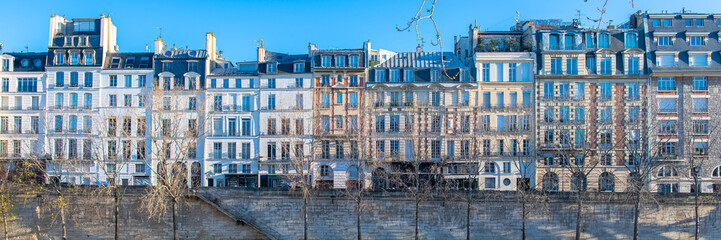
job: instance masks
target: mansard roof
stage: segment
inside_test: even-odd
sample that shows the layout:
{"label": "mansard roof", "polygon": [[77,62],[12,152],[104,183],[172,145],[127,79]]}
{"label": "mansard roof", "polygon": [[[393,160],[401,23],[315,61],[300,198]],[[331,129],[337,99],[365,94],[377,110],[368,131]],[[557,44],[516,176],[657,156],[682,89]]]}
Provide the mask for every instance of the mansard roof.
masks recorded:
{"label": "mansard roof", "polygon": [[399,53],[389,59],[383,63],[375,66],[375,68],[440,68],[444,66],[447,68],[462,68],[466,66],[451,52],[445,52],[442,54],[439,52],[406,52],[404,53]]}

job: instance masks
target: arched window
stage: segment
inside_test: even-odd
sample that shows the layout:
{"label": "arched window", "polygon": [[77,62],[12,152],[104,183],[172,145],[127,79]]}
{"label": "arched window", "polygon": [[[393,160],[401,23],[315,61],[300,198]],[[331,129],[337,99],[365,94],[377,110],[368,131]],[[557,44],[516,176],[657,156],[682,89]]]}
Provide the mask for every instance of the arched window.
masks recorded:
{"label": "arched window", "polygon": [[677,170],[674,168],[670,166],[664,166],[660,168],[657,175],[659,177],[677,177],[678,175]]}
{"label": "arched window", "polygon": [[604,191],[608,191],[613,192],[615,189],[615,182],[614,175],[609,172],[605,172],[600,175],[599,180],[599,191],[603,192]]}
{"label": "arched window", "polygon": [[557,34],[550,34],[549,39],[549,49],[552,50],[560,50],[560,36]]}
{"label": "arched window", "polygon": [[586,175],[580,172],[575,172],[571,177],[571,190],[574,191],[586,191],[587,187],[587,180]]}
{"label": "arched window", "polygon": [[625,38],[625,48],[637,48],[638,46],[638,38],[636,33],[626,33]]}
{"label": "arched window", "polygon": [[564,42],[565,50],[574,50],[575,43],[574,39],[574,35],[572,34],[566,34],[564,37]]}
{"label": "arched window", "polygon": [[719,166],[715,168],[712,173],[712,177],[721,177],[721,166]]}
{"label": "arched window", "polygon": [[349,180],[358,180],[359,176],[358,168],[355,166],[350,166],[347,172]]}
{"label": "arched window", "polygon": [[323,177],[329,177],[330,175],[330,167],[327,165],[324,165],[320,166],[320,176]]}
{"label": "arched window", "polygon": [[609,38],[609,34],[607,33],[602,33],[598,35],[598,48],[608,48],[610,47]]}
{"label": "arched window", "polygon": [[552,172],[547,172],[543,177],[543,190],[548,191],[558,191],[558,175]]}

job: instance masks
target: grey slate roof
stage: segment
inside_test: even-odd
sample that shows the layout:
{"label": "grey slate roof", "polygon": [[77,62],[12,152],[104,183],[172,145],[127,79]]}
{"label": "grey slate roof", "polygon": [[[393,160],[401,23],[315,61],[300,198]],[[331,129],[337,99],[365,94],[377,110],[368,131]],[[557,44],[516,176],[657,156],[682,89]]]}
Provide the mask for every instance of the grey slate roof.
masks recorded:
{"label": "grey slate roof", "polygon": [[258,64],[257,68],[258,72],[262,74],[266,74],[267,68],[267,63],[273,63],[278,64],[276,70],[276,74],[299,74],[294,71],[294,63],[305,63],[305,67],[303,73],[310,73],[310,57],[306,54],[294,54],[294,55],[269,51],[266,50],[264,59]]}
{"label": "grey slate roof", "polygon": [[211,71],[210,76],[257,76],[258,74],[257,72],[253,71],[242,71],[236,68],[216,68]]}
{"label": "grey slate roof", "polygon": [[167,50],[159,54],[155,54],[155,58],[176,58],[180,59],[195,58],[207,58],[208,56],[207,51],[205,50],[194,50],[178,49],[176,50]]}
{"label": "grey slate roof", "polygon": [[[14,67],[14,71],[19,72],[25,72],[44,71],[47,53],[45,52],[29,52],[17,53],[9,52],[5,54],[13,56],[15,58],[13,62]],[[23,66],[23,60],[27,60],[27,66]],[[39,67],[35,64],[39,62]]]}
{"label": "grey slate roof", "polygon": [[[103,63],[104,69],[153,69],[153,53],[148,53],[142,52],[140,53],[111,53],[107,54],[104,64]],[[120,60],[117,64],[113,64],[113,59],[117,59],[118,57]],[[141,64],[141,59],[147,59],[147,61],[143,61]]]}
{"label": "grey slate roof", "polygon": [[[466,66],[451,52],[445,52],[442,54],[439,52],[407,52],[405,53],[399,53],[389,59],[383,63],[375,66],[375,68],[441,68],[443,64],[447,68],[460,68]],[[443,63],[441,62],[443,58]]]}
{"label": "grey slate roof", "polygon": [[[646,40],[650,43],[648,47],[649,57],[648,66],[655,71],[660,70],[656,65],[656,51],[669,51],[678,52],[678,67],[660,67],[660,68],[676,70],[682,67],[684,71],[701,69],[706,70],[714,69],[718,71],[721,66],[721,59],[719,51],[721,47],[718,34],[720,34],[721,26],[717,25],[712,14],[696,13],[676,14],[656,13],[650,13],[646,15],[647,25],[647,29]],[[711,52],[711,61],[707,67],[693,67],[689,66],[689,51]],[[690,46],[686,39],[688,33],[705,33],[708,39],[704,45],[700,46]],[[677,39],[669,46],[658,46],[654,39],[657,33],[673,33]],[[673,15],[671,26],[653,26],[652,20],[649,15]],[[685,18],[681,16],[697,16],[704,20],[704,26],[685,26]]]}

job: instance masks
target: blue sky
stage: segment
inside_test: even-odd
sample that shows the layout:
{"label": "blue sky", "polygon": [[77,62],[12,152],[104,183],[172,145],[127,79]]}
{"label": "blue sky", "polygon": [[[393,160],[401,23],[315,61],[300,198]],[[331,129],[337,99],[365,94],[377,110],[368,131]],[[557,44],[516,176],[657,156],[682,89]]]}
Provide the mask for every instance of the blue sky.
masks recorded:
{"label": "blue sky", "polygon": [[[0,43],[4,43],[4,51],[24,51],[26,46],[31,51],[46,51],[47,46],[49,18],[51,14],[63,15],[67,18],[79,18],[98,17],[101,13],[110,14],[114,23],[118,28],[118,44],[121,51],[145,51],[146,44],[152,49],[152,42],[158,35],[157,27],[163,27],[163,38],[168,45],[201,49],[205,47],[205,32],[215,32],[217,40],[218,49],[224,51],[224,56],[232,61],[255,60],[255,40],[263,39],[267,50],[291,53],[305,53],[309,42],[317,44],[319,48],[361,48],[363,40],[371,40],[373,48],[383,48],[395,51],[413,51],[418,43],[414,32],[397,32],[395,25],[404,25],[417,11],[422,0],[369,0],[361,1],[339,0],[285,1],[273,0],[233,1],[228,0],[178,1],[133,0],[113,1],[60,1],[38,0],[29,5],[27,1],[4,1],[0,18]],[[596,17],[603,0],[510,0],[499,1],[478,0],[438,0],[435,16],[443,39],[444,50],[452,49],[453,35],[467,35],[468,25],[476,21],[483,30],[505,30],[515,23],[516,11],[520,12],[521,19],[540,19],[557,18],[568,20],[577,17],[577,10],[581,11],[583,22],[590,23],[585,16]],[[682,7],[695,12],[721,12],[721,3],[717,0],[635,0],[635,9],[629,0],[609,0],[607,19],[613,19],[614,25],[627,21],[628,15],[638,10],[679,12]],[[422,22],[421,32],[426,39],[434,38],[430,22]],[[424,49],[428,51],[438,50],[438,46],[432,46],[427,39]]]}

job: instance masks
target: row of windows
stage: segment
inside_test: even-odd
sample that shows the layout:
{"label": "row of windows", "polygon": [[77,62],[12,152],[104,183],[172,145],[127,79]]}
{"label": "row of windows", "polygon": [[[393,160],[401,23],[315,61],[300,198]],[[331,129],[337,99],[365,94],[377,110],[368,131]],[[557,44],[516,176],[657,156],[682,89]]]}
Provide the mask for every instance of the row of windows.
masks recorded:
{"label": "row of windows", "polygon": [[[187,64],[187,72],[198,72],[198,62],[196,61],[188,61]],[[173,62],[165,61],[163,61],[162,64],[162,72],[172,72],[173,64]]]}
{"label": "row of windows", "polygon": [[[574,83],[560,82],[562,83],[546,82],[543,85],[543,100],[584,100],[585,96],[585,83],[581,82]],[[605,101],[612,100],[613,92],[612,86],[616,85],[609,82],[598,83],[599,100]],[[626,93],[625,100],[640,100],[640,83],[625,83]],[[573,90],[573,96],[571,96],[571,90]],[[573,85],[573,89],[569,88]]]}
{"label": "row of windows", "polygon": [[[688,42],[689,46],[703,46],[707,44],[708,38],[704,36],[688,36],[687,44]],[[655,38],[658,46],[670,46],[674,44],[674,40],[678,39],[670,36],[658,36]]]}
{"label": "row of windows", "polygon": [[[65,107],[65,100],[64,98],[65,94],[63,93],[56,93],[55,96],[55,106],[54,104],[55,109],[61,109]],[[75,93],[69,93],[69,107],[73,109],[78,108],[79,94]],[[92,105],[93,99],[92,94],[88,93],[84,93],[86,94],[83,94],[84,98],[83,107],[85,109],[91,109],[93,104]],[[110,106],[114,106],[116,105],[112,105]]]}
{"label": "row of windows", "polygon": [[[569,75],[578,75],[578,58],[566,58],[565,65],[566,69],[564,73],[563,68],[563,58],[555,57],[550,59],[551,64],[550,67],[550,73],[556,75],[566,74]],[[612,63],[612,58],[608,57],[598,59],[598,63],[599,65],[597,70],[597,65],[596,58],[592,57],[588,57],[586,60],[586,67],[591,73],[596,72],[602,75],[609,75],[614,74],[614,71]],[[633,57],[626,60],[627,68],[626,74],[631,75],[639,75],[641,72],[639,64],[640,59]]]}
{"label": "row of windows", "polygon": [[[16,134],[21,134],[23,127],[23,116],[13,116],[13,128],[10,132],[9,125],[9,120],[10,120],[8,116],[2,116],[0,119],[0,133],[3,134],[13,133]],[[40,123],[39,117],[35,116],[30,116],[30,131],[25,133],[34,134],[40,134]]]}
{"label": "row of windows", "polygon": [[[708,53],[689,53],[687,59],[689,66],[696,67],[701,67],[708,66],[710,59]],[[672,54],[667,54],[657,54],[657,58],[656,65],[660,67],[678,66],[677,60],[679,60],[676,55]]]}
{"label": "row of windows", "polygon": [[38,96],[31,96],[31,106],[24,109],[23,108],[23,96],[15,96],[14,99],[14,108],[10,108],[10,97],[8,96],[2,96],[0,99],[1,104],[0,107],[1,110],[6,110],[10,109],[15,110],[40,110],[40,97]]}
{"label": "row of windows", "polygon": [[[390,69],[377,68],[375,71],[375,82],[379,83],[386,82],[386,78],[388,78],[388,82],[394,83],[395,82],[412,82],[416,81],[414,78],[414,69],[396,69],[392,68]],[[470,76],[467,69],[459,69],[460,72],[456,75],[440,69],[430,69],[430,82],[440,82],[443,74],[447,75],[448,79],[452,81],[463,81],[465,82],[470,81]],[[403,74],[402,79],[401,76],[401,72]]]}
{"label": "row of windows", "polygon": [[[656,19],[651,19],[652,26],[655,27],[669,27],[673,26],[673,19],[669,18],[654,18]],[[704,26],[706,22],[706,18],[699,18],[695,19],[683,19],[684,26],[689,27],[700,27]],[[720,26],[721,26],[721,19],[715,19],[715,23]]]}
{"label": "row of windows", "polygon": [[[577,34],[568,33],[563,35],[555,33],[549,34],[548,50],[582,50],[581,45],[575,43],[582,43]],[[610,33],[600,33],[595,35],[594,33],[583,33],[586,48],[610,48]],[[629,32],[624,34],[624,44],[625,48],[638,48],[638,34],[636,33]]]}
{"label": "row of windows", "polygon": [[[210,88],[221,88],[225,89],[234,88],[255,88],[257,85],[254,83],[256,79],[235,79],[233,84],[231,87],[231,83],[230,79],[220,79],[210,78]],[[276,78],[270,78],[265,80],[265,84],[261,83],[260,87],[263,88],[276,89]],[[285,88],[303,88],[304,82],[304,78],[295,78],[295,83],[289,83]]]}
{"label": "row of windows", "polygon": [[346,56],[342,55],[337,55],[333,56],[327,55],[321,55],[321,67],[358,67],[359,61],[358,63],[359,57],[358,55],[353,55],[347,56],[347,60],[346,61]]}
{"label": "row of windows", "polygon": [[[675,91],[677,90],[675,78],[671,77],[659,77],[657,80],[657,87],[659,91]],[[708,91],[707,77],[692,77],[692,91]]]}
{"label": "row of windows", "polygon": [[[65,85],[65,76],[66,76],[64,72],[56,72],[55,83],[55,87],[64,87]],[[69,75],[70,76],[69,80],[69,86],[72,87],[78,87],[79,81],[79,73],[77,72],[70,72]],[[91,72],[85,72],[84,75],[84,79],[83,86],[86,87],[93,87],[93,73]],[[116,82],[117,84],[117,79]]]}
{"label": "row of windows", "polygon": [[[128,87],[126,88],[135,87],[146,87],[146,80],[147,76],[145,75],[138,75],[135,81],[133,81],[132,75],[123,75],[123,87]],[[110,75],[109,78],[109,82],[108,86],[111,87],[118,87],[118,76],[116,75]],[[137,83],[133,87],[133,82]],[[72,85],[72,80],[71,82],[71,87]],[[72,72],[71,75],[72,77]]]}
{"label": "row of windows", "polygon": [[69,52],[68,57],[65,56],[67,55],[63,52],[56,52],[55,55],[55,65],[66,65],[64,64],[73,65],[78,65],[81,63],[85,65],[93,65],[94,63],[94,52],[85,52],[83,61],[82,62],[80,58],[81,54],[78,50],[78,52]]}
{"label": "row of windows", "polygon": [[[17,78],[17,85],[16,91],[19,92],[37,92],[38,83],[37,78]],[[9,78],[2,78],[2,84],[1,91],[4,92],[9,92],[10,90],[10,82]]]}

